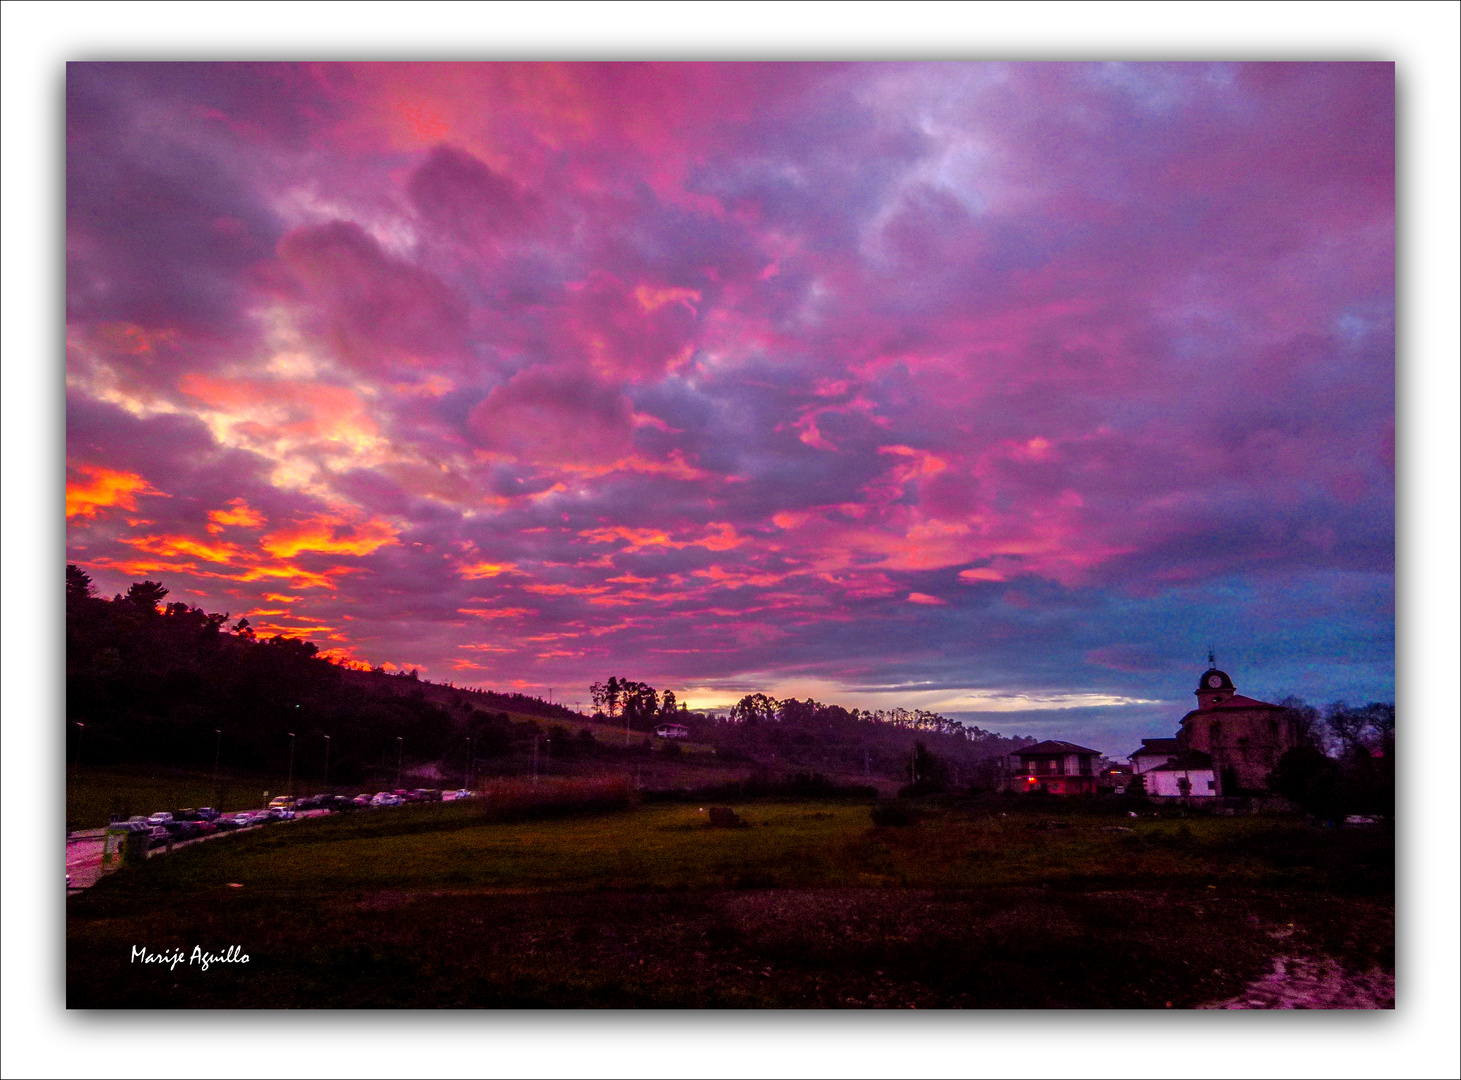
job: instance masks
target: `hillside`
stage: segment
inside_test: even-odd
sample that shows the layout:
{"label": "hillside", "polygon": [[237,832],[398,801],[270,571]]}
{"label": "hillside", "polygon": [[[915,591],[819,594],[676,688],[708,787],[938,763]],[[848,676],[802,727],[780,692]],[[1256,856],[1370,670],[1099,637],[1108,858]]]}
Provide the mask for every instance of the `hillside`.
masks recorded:
{"label": "hillside", "polygon": [[[257,638],[242,619],[230,629],[226,617],[180,603],[164,603],[168,590],[157,582],[140,582],[110,600],[95,596],[87,574],[71,565],[67,579],[67,760],[97,766],[136,763],[280,776],[317,777],[348,785],[411,773],[442,776],[509,775],[535,770],[574,774],[633,770],[644,785],[717,783],[726,774],[816,772],[895,784],[908,781],[919,743],[924,745],[919,774],[940,784],[978,782],[991,761],[1021,743],[920,712],[867,713],[819,703],[749,695],[725,718],[675,708],[673,696],[624,680],[639,696],[588,716],[531,696],[430,683],[416,675],[350,669],[321,657],[314,643],[287,637]],[[651,737],[655,724],[669,717],[690,729],[687,741],[669,744]]]}

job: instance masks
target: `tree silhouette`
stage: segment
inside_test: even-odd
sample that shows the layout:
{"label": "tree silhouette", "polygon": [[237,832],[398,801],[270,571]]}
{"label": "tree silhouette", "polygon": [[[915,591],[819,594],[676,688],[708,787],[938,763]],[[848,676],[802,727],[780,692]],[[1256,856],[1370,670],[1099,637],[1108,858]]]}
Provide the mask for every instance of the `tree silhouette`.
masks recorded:
{"label": "tree silhouette", "polygon": [[94,597],[94,589],[91,576],[75,564],[67,564],[66,571],[66,596],[68,601],[82,600]]}
{"label": "tree silhouette", "polygon": [[146,613],[157,613],[159,603],[170,591],[160,583],[147,580],[141,582],[130,585],[125,599]]}

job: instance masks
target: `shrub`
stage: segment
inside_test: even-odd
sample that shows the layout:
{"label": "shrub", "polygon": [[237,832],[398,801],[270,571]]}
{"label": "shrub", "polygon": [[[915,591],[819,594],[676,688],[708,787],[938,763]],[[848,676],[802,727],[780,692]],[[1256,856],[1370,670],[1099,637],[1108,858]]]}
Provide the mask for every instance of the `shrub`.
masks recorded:
{"label": "shrub", "polygon": [[1337,764],[1317,748],[1301,746],[1289,750],[1282,756],[1270,778],[1270,788],[1316,817],[1332,819],[1339,814],[1340,769]]}
{"label": "shrub", "polygon": [[873,824],[879,826],[906,826],[914,824],[916,817],[916,813],[911,805],[903,799],[899,799],[886,802],[881,802],[872,808],[871,813]]}
{"label": "shrub", "polygon": [[483,815],[490,820],[515,820],[625,809],[631,804],[632,794],[629,782],[622,778],[598,779],[544,780],[536,782],[521,780],[500,781],[487,785],[483,792]]}

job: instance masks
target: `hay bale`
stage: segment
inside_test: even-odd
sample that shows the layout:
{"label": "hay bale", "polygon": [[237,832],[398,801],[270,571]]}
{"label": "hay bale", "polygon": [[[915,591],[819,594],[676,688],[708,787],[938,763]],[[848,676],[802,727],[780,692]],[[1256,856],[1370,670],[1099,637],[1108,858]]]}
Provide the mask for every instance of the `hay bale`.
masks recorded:
{"label": "hay bale", "polygon": [[709,822],[711,827],[718,828],[736,828],[745,827],[746,823],[729,807],[709,807]]}

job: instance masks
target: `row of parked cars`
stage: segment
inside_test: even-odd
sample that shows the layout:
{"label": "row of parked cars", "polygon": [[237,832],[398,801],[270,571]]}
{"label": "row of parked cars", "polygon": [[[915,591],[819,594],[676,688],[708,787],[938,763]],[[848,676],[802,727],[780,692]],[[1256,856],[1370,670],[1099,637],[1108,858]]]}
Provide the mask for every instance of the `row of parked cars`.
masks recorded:
{"label": "row of parked cars", "polygon": [[294,820],[301,811],[345,812],[365,808],[384,808],[420,802],[449,801],[471,797],[476,793],[466,789],[444,791],[433,789],[399,789],[349,797],[323,793],[299,799],[283,796],[274,798],[266,808],[222,814],[210,807],[188,808],[172,812],[162,811],[148,816],[136,815],[123,822],[114,823],[111,827],[150,832],[151,847],[280,821]]}

